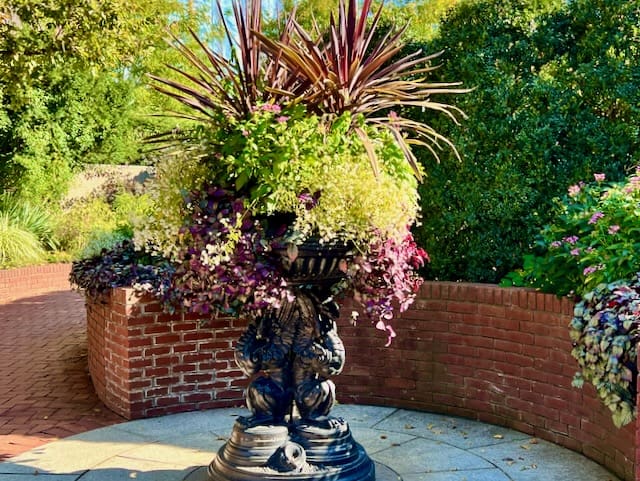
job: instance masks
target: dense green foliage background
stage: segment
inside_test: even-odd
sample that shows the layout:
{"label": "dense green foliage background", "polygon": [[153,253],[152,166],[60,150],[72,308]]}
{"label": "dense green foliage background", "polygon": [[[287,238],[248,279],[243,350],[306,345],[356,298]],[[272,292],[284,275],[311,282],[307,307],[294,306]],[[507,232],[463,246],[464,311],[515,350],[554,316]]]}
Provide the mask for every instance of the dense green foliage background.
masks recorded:
{"label": "dense green foliage background", "polygon": [[144,161],[140,139],[157,129],[157,121],[146,117],[162,100],[150,96],[144,80],[144,72],[162,70],[163,64],[173,55],[165,41],[167,28],[173,21],[182,19],[184,26],[197,24],[197,15],[177,0],[136,1],[114,0],[7,0],[0,5],[0,189],[30,201],[52,204],[64,195],[73,171],[83,164],[94,163],[117,164]]}
{"label": "dense green foliage background", "polygon": [[630,167],[640,162],[640,4],[624,0],[592,0],[554,1],[490,0],[459,2],[441,24],[438,36],[432,42],[417,43],[430,51],[444,50],[441,69],[436,72],[438,80],[462,81],[476,90],[454,100],[470,117],[459,126],[434,118],[433,125],[456,145],[463,159],[460,163],[451,152],[444,152],[439,165],[427,154],[421,156],[429,175],[421,189],[424,224],[416,230],[417,237],[433,259],[425,275],[435,279],[496,282],[509,271],[521,265],[523,254],[529,250],[537,233],[553,214],[552,198],[564,195],[568,186],[582,180],[593,180],[593,172],[604,172],[609,180],[620,180]]}

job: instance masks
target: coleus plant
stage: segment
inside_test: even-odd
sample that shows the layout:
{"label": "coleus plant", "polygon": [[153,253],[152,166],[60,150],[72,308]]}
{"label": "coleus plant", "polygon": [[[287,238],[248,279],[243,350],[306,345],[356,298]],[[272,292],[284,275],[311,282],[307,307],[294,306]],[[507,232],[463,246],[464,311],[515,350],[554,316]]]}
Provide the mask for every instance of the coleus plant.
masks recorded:
{"label": "coleus plant", "polygon": [[201,192],[194,192],[188,200],[194,206],[190,222],[183,229],[182,234],[188,233],[192,241],[184,250],[172,281],[172,304],[178,303],[192,311],[205,314],[216,310],[225,314],[237,315],[258,315],[268,308],[279,308],[283,300],[291,296],[286,283],[278,268],[279,260],[270,247],[275,238],[268,239],[260,222],[253,218],[244,201],[229,192],[214,185]]}
{"label": "coleus plant", "polygon": [[410,232],[402,239],[398,240],[394,238],[378,239],[372,243],[367,253],[356,257],[345,268],[346,278],[336,286],[336,290],[351,294],[355,301],[363,305],[367,314],[375,321],[376,328],[385,331],[387,335],[387,347],[397,335],[389,322],[393,317],[394,307],[398,308],[400,312],[404,312],[413,302],[415,294],[424,280],[416,273],[429,259],[427,253],[415,243]]}
{"label": "coleus plant", "polygon": [[572,356],[577,360],[581,370],[574,378],[574,386],[581,387],[586,380],[593,384],[601,400],[611,411],[614,424],[618,427],[630,423],[636,416],[637,376],[637,345],[639,340],[640,298],[640,278],[636,275],[634,279],[628,282],[620,281],[608,284],[601,284],[591,291],[584,294],[581,302],[576,305],[573,318],[570,324],[570,335],[573,343]]}

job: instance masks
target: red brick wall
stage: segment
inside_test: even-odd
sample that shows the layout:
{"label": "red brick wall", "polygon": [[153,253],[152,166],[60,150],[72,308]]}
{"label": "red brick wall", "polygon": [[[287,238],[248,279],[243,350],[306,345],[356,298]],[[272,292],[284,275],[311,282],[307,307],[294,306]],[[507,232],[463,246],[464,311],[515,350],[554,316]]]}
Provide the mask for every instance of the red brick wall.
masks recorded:
{"label": "red brick wall", "polygon": [[235,364],[232,344],[244,330],[245,322],[227,318],[202,321],[198,316],[179,313],[171,315],[161,312],[160,305],[149,298],[136,296],[131,289],[115,289],[112,294],[101,301],[87,301],[87,316],[89,355],[89,369],[98,395],[112,410],[128,419],[142,418],[186,411],[239,405],[243,404],[243,391],[247,382]]}
{"label": "red brick wall", "polygon": [[[577,364],[571,356],[567,327],[573,307],[570,301],[524,289],[502,289],[490,285],[446,283],[425,283],[412,309],[393,322],[398,335],[390,348],[384,348],[385,336],[361,317],[360,326],[353,327],[345,320],[339,322],[341,336],[347,348],[347,364],[343,373],[335,379],[340,402],[385,405],[458,415],[516,429],[582,453],[606,466],[627,481],[633,481],[636,456],[636,427],[632,424],[620,430],[613,426],[608,412],[589,384],[582,389],[570,387]],[[232,345],[244,328],[244,322],[231,319],[217,319],[203,326],[194,315],[166,315],[149,299],[135,297],[131,290],[117,289],[105,304],[88,303],[90,370],[99,395],[108,406],[127,418],[138,418],[182,411],[242,404],[242,391],[247,382],[234,364]]]}
{"label": "red brick wall", "polygon": [[46,265],[0,270],[0,304],[7,303],[17,299],[39,295],[44,293],[57,291],[70,290],[70,285],[68,280],[71,264],[48,264]]}
{"label": "red brick wall", "polygon": [[513,428],[582,453],[610,469],[625,480],[633,480],[636,457],[636,426],[632,424],[620,430],[613,426],[609,412],[600,402],[590,384],[581,389],[572,388],[571,382],[578,365],[570,354],[571,346],[567,328],[572,316],[573,305],[567,300],[525,289],[502,289],[491,285],[446,283],[425,283],[412,309],[393,323],[398,335],[390,348],[384,348],[384,334],[364,326],[352,327],[343,323],[340,333],[348,351],[345,372],[335,379],[338,395],[343,402],[394,406],[456,415]]}

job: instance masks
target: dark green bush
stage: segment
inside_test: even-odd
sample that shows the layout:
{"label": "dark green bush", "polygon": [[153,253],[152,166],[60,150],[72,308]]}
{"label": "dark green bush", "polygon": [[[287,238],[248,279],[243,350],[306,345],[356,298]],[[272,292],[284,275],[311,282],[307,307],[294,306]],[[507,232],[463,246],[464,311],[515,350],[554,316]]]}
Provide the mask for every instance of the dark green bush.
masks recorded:
{"label": "dark green bush", "polygon": [[[439,164],[432,161],[429,155],[421,156],[428,175],[422,189],[423,225],[416,230],[416,236],[433,260],[425,273],[428,278],[496,282],[508,272],[522,265],[523,255],[529,250],[536,233],[551,219],[553,199],[564,194],[568,186],[597,172],[605,173],[609,180],[621,180],[629,168],[640,161],[640,77],[637,71],[640,58],[636,31],[640,18],[638,2],[593,0],[535,2],[513,0],[461,1],[442,23],[439,36],[426,47],[427,51],[445,50],[438,80],[462,79],[466,87],[475,87],[474,91],[460,98],[458,104],[469,116],[461,128],[434,118],[430,125],[453,141],[464,160],[459,162],[452,153],[444,151]],[[422,118],[429,113],[412,112],[413,118]]]}

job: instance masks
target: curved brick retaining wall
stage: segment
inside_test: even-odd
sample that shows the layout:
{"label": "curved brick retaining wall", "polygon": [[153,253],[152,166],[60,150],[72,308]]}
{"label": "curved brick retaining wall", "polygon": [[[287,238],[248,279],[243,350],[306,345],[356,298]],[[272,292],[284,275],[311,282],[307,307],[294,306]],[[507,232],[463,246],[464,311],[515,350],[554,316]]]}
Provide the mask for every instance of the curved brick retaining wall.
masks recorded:
{"label": "curved brick retaining wall", "polygon": [[[608,411],[599,401],[590,385],[581,390],[570,387],[577,363],[571,358],[567,327],[573,307],[569,301],[523,289],[502,289],[491,285],[444,283],[425,283],[412,309],[394,323],[398,336],[390,348],[384,348],[384,334],[367,325],[353,327],[345,320],[339,323],[348,356],[345,371],[335,379],[340,402],[385,405],[458,415],[516,429],[582,453],[610,469],[623,479],[640,481],[634,472],[636,461],[636,425],[631,425],[619,430],[613,426]],[[102,400],[117,413],[131,419],[183,411],[243,404],[242,392],[247,383],[233,361],[233,344],[245,326],[245,322],[231,319],[216,319],[204,324],[197,316],[181,314],[166,315],[152,299],[136,297],[130,289],[117,289],[103,302],[88,301],[89,367],[97,391]]]}
{"label": "curved brick retaining wall", "polygon": [[379,404],[458,415],[513,428],[582,453],[610,469],[625,480],[640,479],[635,477],[637,427],[633,424],[621,429],[614,428],[609,412],[600,402],[590,384],[581,389],[572,388],[571,382],[578,365],[570,354],[571,347],[567,327],[572,316],[573,305],[567,300],[525,289],[502,289],[491,285],[444,283],[425,283],[413,308],[394,324],[398,335],[390,349],[380,348],[382,337],[374,329],[343,327],[340,333],[347,347],[348,359],[344,374],[335,379],[341,400],[347,402]]}

